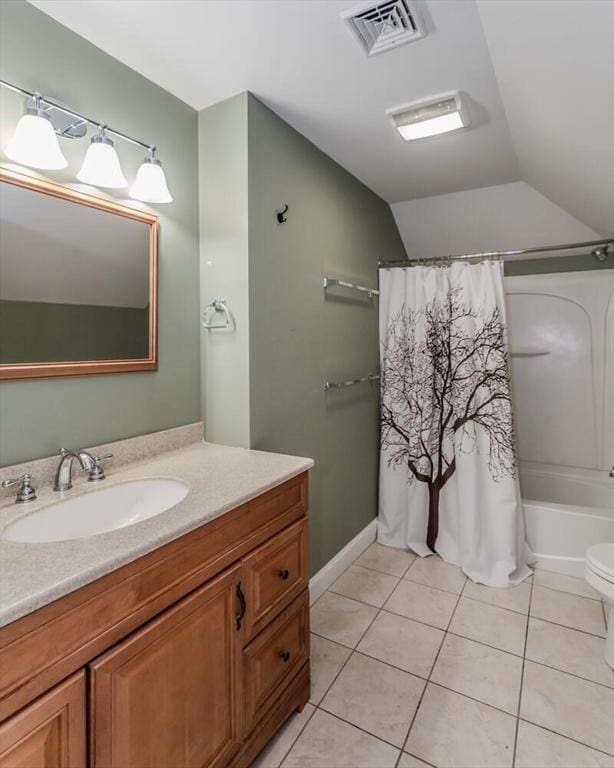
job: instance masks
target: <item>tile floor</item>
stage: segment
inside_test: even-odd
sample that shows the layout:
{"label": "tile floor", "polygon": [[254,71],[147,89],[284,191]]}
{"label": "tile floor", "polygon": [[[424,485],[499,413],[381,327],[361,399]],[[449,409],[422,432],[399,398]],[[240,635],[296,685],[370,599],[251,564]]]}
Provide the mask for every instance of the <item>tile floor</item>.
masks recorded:
{"label": "tile floor", "polygon": [[312,694],[310,704],[291,718],[255,762],[253,768],[440,768],[456,766],[467,768],[614,768],[614,675],[602,658],[606,627],[603,605],[585,581],[542,571],[512,589],[494,589],[469,582],[460,570],[435,557],[420,559],[409,553],[372,544],[312,607]]}

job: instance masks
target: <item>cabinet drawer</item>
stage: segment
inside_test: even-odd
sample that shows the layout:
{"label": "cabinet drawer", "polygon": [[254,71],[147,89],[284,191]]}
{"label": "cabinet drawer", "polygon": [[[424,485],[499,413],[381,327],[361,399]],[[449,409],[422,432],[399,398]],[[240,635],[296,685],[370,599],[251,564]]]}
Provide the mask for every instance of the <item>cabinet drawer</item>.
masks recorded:
{"label": "cabinet drawer", "polygon": [[266,713],[269,697],[277,698],[309,658],[309,608],[308,589],[268,627],[243,650],[243,675],[245,702],[245,735],[249,733],[260,717]]}
{"label": "cabinet drawer", "polygon": [[253,637],[276,615],[303,591],[308,585],[307,565],[308,559],[307,520],[303,519],[283,531],[261,546],[243,560],[242,567],[243,577],[243,587],[246,600],[245,629],[245,640]]}

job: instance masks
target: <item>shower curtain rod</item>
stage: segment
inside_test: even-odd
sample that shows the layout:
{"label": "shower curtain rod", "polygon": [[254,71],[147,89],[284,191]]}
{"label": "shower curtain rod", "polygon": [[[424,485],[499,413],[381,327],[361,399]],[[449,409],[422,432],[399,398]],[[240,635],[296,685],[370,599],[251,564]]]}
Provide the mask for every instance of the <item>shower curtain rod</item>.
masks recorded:
{"label": "shower curtain rod", "polygon": [[[408,259],[403,260],[379,261],[379,268],[385,268],[407,266],[413,266],[421,264],[463,260],[496,258],[497,259],[511,259],[531,254],[543,253],[581,248],[592,247],[590,254],[602,263],[607,258],[609,247],[614,246],[614,237],[599,240],[575,243],[571,243],[504,251],[496,251],[449,255],[441,257]],[[556,256],[552,252],[548,257]],[[580,256],[589,254],[576,254]]]}

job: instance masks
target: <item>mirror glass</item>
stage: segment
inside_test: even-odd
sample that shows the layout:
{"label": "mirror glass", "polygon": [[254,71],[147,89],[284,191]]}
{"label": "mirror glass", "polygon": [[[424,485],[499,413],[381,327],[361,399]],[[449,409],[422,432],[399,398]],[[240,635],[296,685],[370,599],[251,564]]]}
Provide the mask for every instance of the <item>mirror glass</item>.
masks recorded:
{"label": "mirror glass", "polygon": [[125,215],[27,186],[22,186],[3,180],[0,184],[0,365],[24,365],[95,361],[132,361],[152,358],[152,318],[152,279],[152,222]]}

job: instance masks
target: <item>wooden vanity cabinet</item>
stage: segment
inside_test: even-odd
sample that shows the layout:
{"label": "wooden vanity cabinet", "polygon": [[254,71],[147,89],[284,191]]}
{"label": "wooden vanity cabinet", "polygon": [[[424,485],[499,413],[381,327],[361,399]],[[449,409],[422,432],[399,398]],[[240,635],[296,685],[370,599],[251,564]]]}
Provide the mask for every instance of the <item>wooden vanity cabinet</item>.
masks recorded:
{"label": "wooden vanity cabinet", "polygon": [[99,768],[150,768],[156,766],[195,768],[225,766],[239,750],[242,739],[240,716],[240,674],[241,652],[240,636],[236,629],[236,590],[240,568],[236,566],[202,587],[90,664],[91,753],[93,765]]}
{"label": "wooden vanity cabinet", "polygon": [[86,764],[86,729],[85,672],[80,671],[23,710],[0,725],[0,765],[4,768],[83,768]]}
{"label": "wooden vanity cabinet", "polygon": [[[0,630],[0,703],[3,719],[0,728],[0,768],[246,768],[289,715],[309,700],[309,614],[307,559],[307,476],[303,474],[146,556]],[[95,615],[95,635],[88,619]]]}

